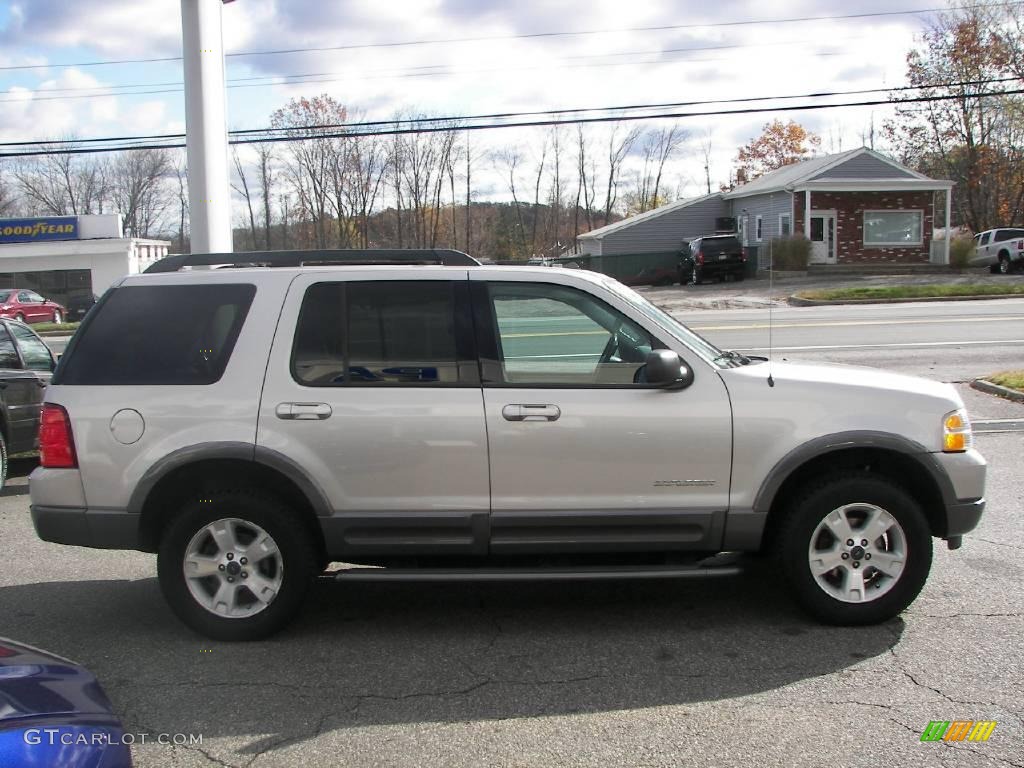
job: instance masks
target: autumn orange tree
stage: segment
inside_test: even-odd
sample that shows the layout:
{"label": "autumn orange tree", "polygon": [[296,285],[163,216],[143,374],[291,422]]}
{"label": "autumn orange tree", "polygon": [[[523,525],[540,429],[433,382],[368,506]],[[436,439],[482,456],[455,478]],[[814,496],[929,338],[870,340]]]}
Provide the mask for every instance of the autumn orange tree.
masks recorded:
{"label": "autumn orange tree", "polygon": [[735,178],[737,184],[751,181],[769,172],[805,159],[821,145],[821,138],[792,120],[785,124],[777,119],[764,125],[762,134],[740,149],[736,158]]}
{"label": "autumn orange tree", "polygon": [[[950,179],[956,183],[953,198],[956,221],[977,232],[991,227],[1024,224],[1024,101],[1019,95],[1003,93],[1016,88],[1005,79],[1022,74],[1022,30],[1014,8],[994,1],[988,5],[970,5],[941,14],[924,35],[920,44],[907,54],[907,73],[909,84],[920,89],[919,95],[937,100],[898,105],[895,118],[886,124],[886,135],[902,162],[929,176]],[[893,101],[900,101],[907,95],[903,92],[893,95]]]}

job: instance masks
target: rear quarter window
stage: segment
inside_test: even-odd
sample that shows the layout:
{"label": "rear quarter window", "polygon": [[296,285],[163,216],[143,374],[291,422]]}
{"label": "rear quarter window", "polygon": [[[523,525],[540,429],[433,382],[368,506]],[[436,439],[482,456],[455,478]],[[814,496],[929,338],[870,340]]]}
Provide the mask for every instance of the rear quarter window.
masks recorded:
{"label": "rear quarter window", "polygon": [[53,383],[65,385],[201,385],[214,383],[222,377],[255,294],[255,286],[250,284],[124,286],[113,290],[95,310],[79,331],[59,365]]}

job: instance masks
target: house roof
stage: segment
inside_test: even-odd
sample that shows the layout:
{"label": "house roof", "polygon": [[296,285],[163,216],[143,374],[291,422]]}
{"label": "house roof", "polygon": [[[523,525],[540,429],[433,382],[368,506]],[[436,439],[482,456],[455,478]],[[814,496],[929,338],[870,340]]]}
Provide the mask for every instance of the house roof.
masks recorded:
{"label": "house roof", "polygon": [[[861,147],[845,152],[813,158],[779,168],[723,194],[724,199],[731,199],[785,190],[789,190],[807,183],[827,179],[829,170],[857,156],[866,155],[906,173],[908,178],[901,180],[888,178],[883,181],[894,186],[902,183],[909,187],[920,187],[922,182],[943,185],[947,184],[929,178],[867,147]],[[878,181],[869,179],[856,180],[863,182]],[[844,183],[854,181],[849,179],[843,179]]]}
{"label": "house roof", "polygon": [[657,218],[668,213],[708,200],[721,196],[721,193],[713,193],[683,200],[661,206],[646,212],[629,217],[617,222],[589,231],[578,236],[577,240],[599,240],[607,235],[632,226],[642,222]]}

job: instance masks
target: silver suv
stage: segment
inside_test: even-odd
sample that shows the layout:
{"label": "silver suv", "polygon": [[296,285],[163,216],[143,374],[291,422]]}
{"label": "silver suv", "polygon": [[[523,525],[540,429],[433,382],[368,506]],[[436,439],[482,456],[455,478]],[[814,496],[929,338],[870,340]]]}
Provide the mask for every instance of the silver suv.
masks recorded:
{"label": "silver suv", "polygon": [[737,571],[721,551],[764,551],[777,559],[800,605],[823,622],[869,624],[893,617],[915,599],[930,572],[933,536],[956,548],[982,515],[986,465],[973,446],[970,425],[958,393],[949,385],[864,368],[778,363],[721,351],[634,292],[609,277],[578,270],[484,266],[455,251],[205,255],[166,259],[145,274],[124,278],[101,299],[70,343],[46,392],[40,435],[41,465],[31,476],[32,515],[39,537],[63,544],[155,552],[161,588],[172,609],[195,631],[221,640],[266,637],[294,617],[312,580],[322,574],[340,580],[708,577]]}

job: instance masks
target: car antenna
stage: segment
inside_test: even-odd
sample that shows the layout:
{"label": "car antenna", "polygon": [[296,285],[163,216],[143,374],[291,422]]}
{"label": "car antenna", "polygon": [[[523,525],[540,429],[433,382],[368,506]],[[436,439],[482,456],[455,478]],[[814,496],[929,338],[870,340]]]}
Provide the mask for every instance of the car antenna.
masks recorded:
{"label": "car antenna", "polygon": [[774,257],[773,250],[773,239],[769,239],[769,300],[768,311],[769,316],[768,331],[769,338],[768,351],[768,373],[767,382],[770,387],[774,387],[775,383],[772,374],[773,346],[773,303],[774,305],[773,290]]}

